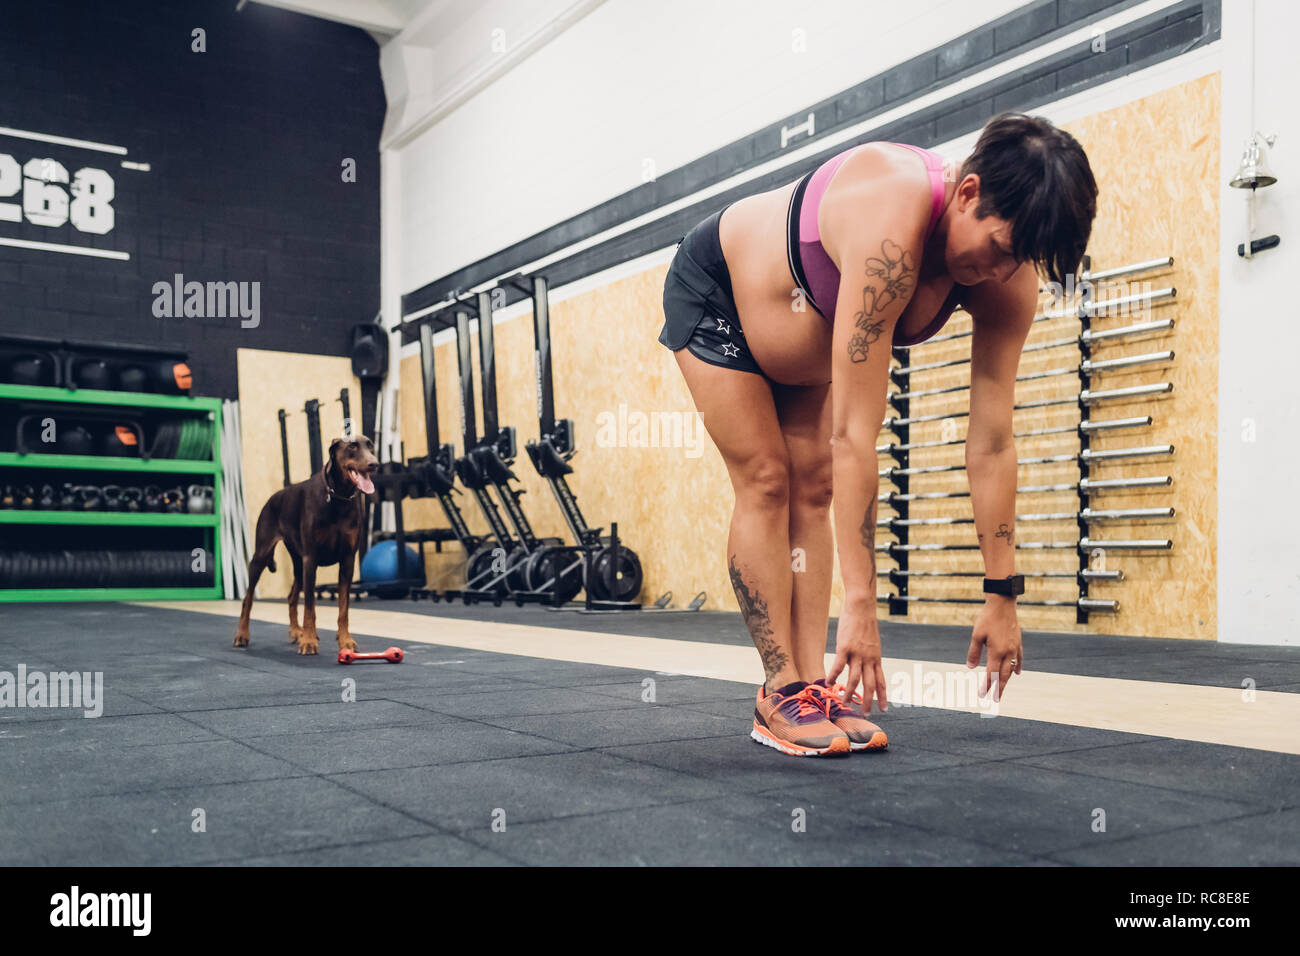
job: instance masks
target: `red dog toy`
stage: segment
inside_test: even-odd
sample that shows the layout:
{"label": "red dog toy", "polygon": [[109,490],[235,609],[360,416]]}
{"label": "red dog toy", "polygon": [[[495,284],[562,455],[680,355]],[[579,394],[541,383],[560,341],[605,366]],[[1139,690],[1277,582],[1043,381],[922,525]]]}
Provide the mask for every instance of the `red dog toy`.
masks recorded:
{"label": "red dog toy", "polygon": [[340,650],[337,659],[339,664],[350,664],[355,661],[366,660],[383,660],[395,663],[400,663],[404,656],[403,651],[398,647],[387,648],[384,652],[372,653],[365,653],[348,650]]}

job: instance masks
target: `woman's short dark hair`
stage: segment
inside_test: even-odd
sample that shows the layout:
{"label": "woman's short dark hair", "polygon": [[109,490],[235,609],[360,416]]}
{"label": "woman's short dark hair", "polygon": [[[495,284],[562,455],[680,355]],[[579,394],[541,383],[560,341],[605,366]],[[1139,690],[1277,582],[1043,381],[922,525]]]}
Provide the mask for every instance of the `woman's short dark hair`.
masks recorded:
{"label": "woman's short dark hair", "polygon": [[1086,249],[1096,211],[1097,187],[1086,153],[1075,138],[1046,119],[1008,111],[991,119],[981,132],[973,152],[963,162],[960,176],[974,173],[980,177],[980,198],[975,212],[978,220],[994,214],[1012,224],[1012,249],[1017,260],[1037,263],[1052,281],[1065,287],[1067,274],[1076,273]]}

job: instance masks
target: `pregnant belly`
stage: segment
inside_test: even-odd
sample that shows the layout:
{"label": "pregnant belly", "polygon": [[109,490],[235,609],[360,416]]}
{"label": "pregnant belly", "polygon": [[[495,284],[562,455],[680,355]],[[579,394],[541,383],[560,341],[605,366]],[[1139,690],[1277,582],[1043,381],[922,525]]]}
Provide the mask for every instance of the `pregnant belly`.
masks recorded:
{"label": "pregnant belly", "polygon": [[792,310],[787,303],[741,312],[746,340],[754,359],[770,378],[781,384],[806,386],[823,385],[831,379],[831,324],[810,308],[801,312]]}

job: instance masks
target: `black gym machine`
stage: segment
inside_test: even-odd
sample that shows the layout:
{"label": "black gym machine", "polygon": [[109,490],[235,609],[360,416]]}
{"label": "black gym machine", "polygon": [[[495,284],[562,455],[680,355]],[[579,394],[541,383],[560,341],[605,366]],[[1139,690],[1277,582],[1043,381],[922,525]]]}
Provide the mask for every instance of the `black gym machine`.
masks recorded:
{"label": "black gym machine", "polygon": [[[574,542],[573,546],[551,550],[568,556],[558,573],[571,573],[573,560],[581,562],[584,580],[587,584],[587,600],[582,610],[592,611],[641,609],[631,599],[639,595],[643,581],[642,567],[636,552],[620,543],[617,522],[611,522],[610,535],[602,536],[602,528],[593,528],[588,525],[566,476],[574,472],[571,460],[577,452],[573,420],[555,418],[549,313],[548,282],[544,276],[534,275],[527,281],[521,272],[500,280],[499,286],[513,288],[531,300],[534,338],[534,366],[536,374],[539,439],[525,444],[528,456],[538,474],[547,481]],[[659,597],[646,611],[665,611],[673,594],[669,591]],[[682,611],[699,611],[706,599],[706,592],[699,592]]]}
{"label": "black gym machine", "polygon": [[[534,351],[539,419],[539,440],[526,443],[526,451],[535,469],[548,483],[572,537],[573,545],[556,550],[554,572],[562,575],[573,573],[575,566],[582,569],[582,580],[587,584],[585,610],[636,610],[642,607],[632,600],[640,593],[643,581],[642,568],[637,553],[619,541],[617,522],[612,522],[609,536],[601,536],[602,529],[589,527],[565,476],[574,471],[568,462],[576,452],[572,419],[554,419],[554,408],[548,292],[545,277],[534,276],[530,284],[524,281],[522,274],[516,274],[501,281],[500,285],[513,287],[532,300],[533,308]],[[664,608],[672,594],[666,594],[654,603],[656,608]]]}
{"label": "black gym machine", "polygon": [[[640,593],[642,581],[639,558],[619,540],[615,524],[608,537],[587,526],[562,475],[573,472],[566,459],[573,455],[572,422],[563,423],[570,437],[555,477],[563,491],[560,508],[570,529],[580,528],[571,546],[555,538],[537,539],[521,505],[524,491],[513,486],[517,444],[515,427],[500,425],[497,413],[492,294],[483,290],[470,300],[460,300],[420,325],[420,342],[426,377],[426,421],[430,436],[436,434],[436,417],[428,416],[435,399],[431,381],[433,331],[445,328],[456,329],[463,440],[466,453],[455,460],[456,476],[475,494],[492,534],[470,557],[466,572],[471,581],[491,570],[493,588],[518,604],[535,603],[554,608],[563,606],[582,590],[586,596],[574,609],[597,612],[642,609],[640,604],[630,599]],[[541,347],[537,352],[539,407],[553,408],[548,323],[542,282]],[[471,307],[479,320],[479,333],[484,432],[478,436],[474,409],[469,314]],[[507,529],[487,488],[494,488],[515,534]],[[669,593],[654,604],[662,609],[671,597]],[[541,434],[550,438],[556,423],[552,422]],[[442,454],[450,458],[449,445]],[[534,453],[529,442],[530,460]]]}
{"label": "black gym machine", "polygon": [[[517,273],[498,284],[521,292],[532,301],[539,439],[525,444],[529,459],[551,489],[573,540],[570,545],[557,538],[538,538],[525,513],[513,466],[517,456],[516,429],[498,422],[492,294],[486,290],[462,299],[420,322],[418,329],[428,455],[404,462],[384,462],[375,478],[377,502],[395,502],[396,531],[375,536],[375,540],[395,538],[401,590],[413,599],[513,602],[592,612],[633,610],[666,611],[673,594],[666,592],[647,609],[634,600],[642,590],[643,574],[639,556],[620,539],[617,522],[611,523],[609,535],[589,526],[567,481],[577,449],[572,419],[555,419],[547,280]],[[467,556],[464,587],[441,590],[424,588],[423,581],[405,581],[405,541],[427,541],[458,540]],[[452,444],[440,441],[433,342],[435,331],[455,329],[463,455],[456,457]],[[450,528],[405,531],[401,503],[406,498],[437,497]],[[455,499],[457,479],[470,491],[490,530],[485,536],[472,533]],[[479,436],[474,399],[470,313],[478,318],[483,431]],[[308,402],[309,435],[314,465],[320,453],[319,418]],[[389,596],[396,592],[367,588],[365,581],[353,585],[354,591]],[[699,611],[707,596],[700,591],[682,611]],[[340,396],[348,419],[347,389]],[[281,409],[281,437],[285,443],[284,414]],[[585,592],[583,601],[570,605],[579,592]]]}
{"label": "black gym machine", "polygon": [[[471,490],[493,534],[492,560],[479,568],[469,567],[470,580],[485,566],[494,574],[485,586],[510,596],[520,605],[528,601],[560,605],[572,599],[583,586],[580,573],[543,576],[555,563],[551,550],[562,542],[557,539],[538,539],[521,505],[524,491],[511,483],[518,480],[512,469],[517,450],[515,428],[499,426],[491,297],[486,291],[478,293],[475,302],[478,317],[483,433],[477,436],[468,312],[463,305],[454,309],[460,389],[464,453],[454,464],[463,485]],[[510,526],[505,525],[489,490],[494,490]]]}

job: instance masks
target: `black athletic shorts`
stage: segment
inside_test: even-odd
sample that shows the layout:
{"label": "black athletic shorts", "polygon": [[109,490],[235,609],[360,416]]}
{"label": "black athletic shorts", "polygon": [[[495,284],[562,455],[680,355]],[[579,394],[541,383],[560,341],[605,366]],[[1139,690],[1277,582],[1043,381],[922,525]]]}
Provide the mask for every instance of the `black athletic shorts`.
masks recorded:
{"label": "black athletic shorts", "polygon": [[666,277],[663,295],[665,321],[657,341],[673,351],[687,347],[693,355],[710,364],[764,375],[748,350],[733,297],[731,282],[719,240],[719,222],[725,207],[692,228],[680,242]]}

